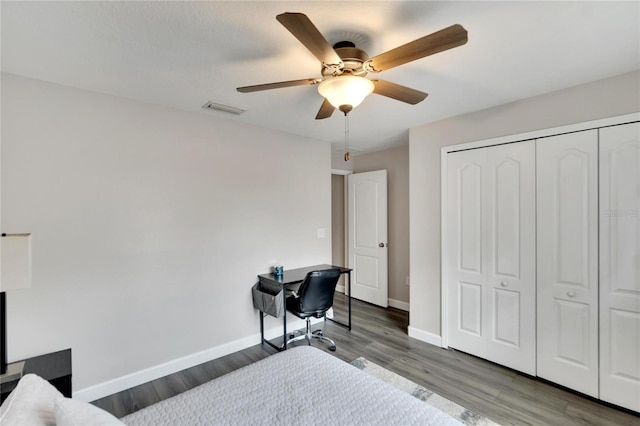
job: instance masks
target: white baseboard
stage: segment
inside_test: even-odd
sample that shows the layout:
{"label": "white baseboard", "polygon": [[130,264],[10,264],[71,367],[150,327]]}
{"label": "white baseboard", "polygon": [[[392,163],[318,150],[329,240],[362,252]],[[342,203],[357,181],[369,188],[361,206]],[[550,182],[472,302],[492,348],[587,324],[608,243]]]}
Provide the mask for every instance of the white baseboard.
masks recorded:
{"label": "white baseboard", "polygon": [[[73,398],[85,402],[90,402],[177,372],[253,346],[261,342],[260,332],[252,335],[214,347],[151,367],[73,392]],[[271,339],[282,336],[282,325],[265,331],[265,338]],[[287,329],[294,330],[305,327],[305,321],[297,318],[292,321],[287,321]],[[312,318],[312,324],[323,320]]]}
{"label": "white baseboard", "polygon": [[336,287],[336,291],[341,293],[345,294],[345,286],[343,285],[337,285]]}
{"label": "white baseboard", "polygon": [[388,301],[388,305],[391,307],[399,309],[408,312],[410,311],[410,304],[406,302],[401,301],[389,298]]}
{"label": "white baseboard", "polygon": [[442,336],[438,335],[410,326],[408,328],[408,335],[413,338],[442,348]]}

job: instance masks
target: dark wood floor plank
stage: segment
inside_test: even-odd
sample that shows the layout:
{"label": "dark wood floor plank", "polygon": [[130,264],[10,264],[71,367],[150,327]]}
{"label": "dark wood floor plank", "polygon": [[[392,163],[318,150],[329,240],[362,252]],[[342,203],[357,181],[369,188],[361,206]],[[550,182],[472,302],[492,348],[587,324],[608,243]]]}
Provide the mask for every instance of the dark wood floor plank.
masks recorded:
{"label": "dark wood floor plank", "polygon": [[[331,322],[320,323],[313,328],[323,328],[326,335],[336,341],[337,351],[331,353],[323,342],[313,342],[315,346],[346,362],[362,357],[405,377],[465,407],[475,411],[503,425],[563,426],[586,425],[629,425],[640,426],[640,417],[568,391],[556,386],[462,352],[447,350],[407,337],[408,313],[397,309],[385,309],[355,300],[353,304],[353,328],[351,332]],[[278,351],[267,345],[256,345],[249,348],[102,399],[93,403],[121,418],[140,408],[172,396],[272,355]],[[334,318],[346,322],[346,297],[337,294],[334,306]]]}
{"label": "dark wood floor plank", "polygon": [[169,377],[163,377],[158,379],[151,382],[158,395],[161,400],[167,399],[171,397],[176,395],[176,392],[171,385]]}
{"label": "dark wood floor plank", "polygon": [[191,388],[196,387],[211,380],[215,378],[209,374],[205,367],[201,364],[180,372],[184,381],[190,389]]}
{"label": "dark wood floor plank", "polygon": [[635,417],[624,411],[619,410],[615,408],[597,403],[594,404],[591,400],[574,395],[576,398],[568,404],[567,409],[565,413],[565,417],[584,424],[608,426],[616,425],[623,426],[640,426],[640,417]]}
{"label": "dark wood floor plank", "polygon": [[159,395],[155,389],[152,382],[149,382],[130,389],[130,393],[131,397],[130,402],[130,407],[131,411],[137,411],[148,406],[160,401]]}
{"label": "dark wood floor plank", "polygon": [[104,410],[109,412],[113,414],[117,417],[121,417],[129,412],[125,407],[125,404],[122,398],[125,393],[121,392],[95,401],[94,400],[93,404]]}
{"label": "dark wood floor plank", "polygon": [[530,394],[514,389],[507,391],[501,392],[496,399],[497,403],[502,406],[509,406],[517,411],[519,415],[529,419],[538,421],[549,426],[556,425],[558,426],[572,424],[564,416],[565,411],[568,404],[551,396],[542,394]]}

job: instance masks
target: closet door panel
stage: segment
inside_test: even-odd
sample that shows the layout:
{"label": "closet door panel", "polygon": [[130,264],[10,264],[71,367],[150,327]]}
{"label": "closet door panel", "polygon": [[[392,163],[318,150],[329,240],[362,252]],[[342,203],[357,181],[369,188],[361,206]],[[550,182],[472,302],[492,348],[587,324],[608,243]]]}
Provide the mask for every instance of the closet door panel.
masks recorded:
{"label": "closet door panel", "polygon": [[482,255],[483,205],[482,197],[483,167],[475,163],[466,163],[458,172],[458,187],[457,194],[459,203],[457,228],[459,229],[459,250],[460,270],[478,276],[483,274],[482,263],[483,259]]}
{"label": "closet door panel", "polygon": [[482,299],[482,286],[478,284],[468,283],[460,281],[457,283],[458,313],[459,322],[458,327],[459,330],[470,334],[482,339]]}
{"label": "closet door panel", "polygon": [[516,348],[520,347],[521,337],[521,311],[520,313],[521,298],[519,292],[493,288],[493,294],[494,314],[493,323],[494,327],[493,332],[493,337],[494,341]]}
{"label": "closet door panel", "polygon": [[590,153],[573,150],[569,150],[555,160],[556,166],[554,181],[556,186],[553,203],[555,203],[554,220],[555,224],[554,247],[556,251],[556,274],[558,282],[573,286],[587,288],[593,284],[588,278],[589,224],[589,181],[588,177]]}
{"label": "closet door panel", "polygon": [[448,154],[448,166],[447,209],[448,213],[447,238],[447,273],[449,344],[453,347],[483,357],[487,357],[486,344],[486,299],[484,293],[486,281],[486,273],[484,253],[485,239],[485,197],[484,190],[486,158],[483,150],[471,150]]}
{"label": "closet door panel", "polygon": [[491,360],[531,375],[535,374],[535,294],[536,289],[535,266],[535,141],[527,141],[486,148],[487,191],[487,285],[486,291],[490,321],[490,344],[488,348]]}
{"label": "closet door panel", "polygon": [[597,222],[598,212],[598,138],[597,129],[545,138],[537,140],[537,375],[544,378],[592,396],[598,397],[598,272],[597,268],[598,248]]}
{"label": "closet door panel", "polygon": [[556,357],[564,362],[573,364],[588,370],[590,363],[589,357],[591,354],[589,346],[591,341],[589,334],[589,318],[591,310],[588,304],[567,301],[556,299],[553,317],[556,322],[557,332],[557,340]]}
{"label": "closet door panel", "polygon": [[600,328],[601,332],[600,399],[640,412],[640,123],[634,123],[601,129],[600,134]]}
{"label": "closet door panel", "polygon": [[521,175],[520,164],[511,158],[506,158],[499,164],[493,166],[492,192],[494,192],[493,215],[492,219],[494,223],[492,236],[493,240],[492,272],[494,276],[499,276],[507,278],[520,278],[520,217],[521,213],[520,204],[520,196]]}

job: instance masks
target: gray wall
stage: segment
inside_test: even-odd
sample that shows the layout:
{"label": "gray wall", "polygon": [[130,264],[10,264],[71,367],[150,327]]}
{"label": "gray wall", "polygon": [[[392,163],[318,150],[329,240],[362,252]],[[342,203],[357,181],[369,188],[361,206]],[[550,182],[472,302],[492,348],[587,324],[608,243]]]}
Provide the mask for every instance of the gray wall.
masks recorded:
{"label": "gray wall", "polygon": [[411,292],[410,333],[426,338],[436,338],[440,336],[441,295],[440,216],[441,209],[440,196],[440,147],[520,133],[626,114],[640,111],[640,71],[627,74],[555,92],[417,127],[410,130],[410,193],[411,203],[410,214],[411,248]]}
{"label": "gray wall", "polygon": [[[317,228],[331,229],[330,144],[256,127],[240,125],[214,114],[187,112],[2,74],[2,232],[33,232],[33,288],[8,294],[9,361],[72,347],[75,391],[219,347],[222,351],[258,343],[259,317],[252,305],[250,290],[258,274],[268,272],[275,263],[290,268],[331,262],[331,237],[317,239]],[[280,324],[274,320],[266,323],[272,328]]]}
{"label": "gray wall", "polygon": [[[345,256],[345,205],[344,201],[345,191],[345,175],[331,175],[332,198],[331,207],[332,216],[331,228],[332,236],[332,265],[346,266],[347,262]],[[341,275],[338,285],[344,287],[345,283],[345,278]]]}
{"label": "gray wall", "polygon": [[331,152],[331,161],[332,169],[349,171],[353,171],[353,155],[350,161],[344,162],[344,158],[342,153]]}
{"label": "gray wall", "polygon": [[389,245],[388,254],[389,267],[388,271],[389,285],[389,297],[391,305],[408,311],[409,295],[409,288],[406,284],[406,278],[409,274],[409,150],[407,146],[361,155],[353,157],[353,171],[356,173],[387,169],[388,189],[388,241]]}

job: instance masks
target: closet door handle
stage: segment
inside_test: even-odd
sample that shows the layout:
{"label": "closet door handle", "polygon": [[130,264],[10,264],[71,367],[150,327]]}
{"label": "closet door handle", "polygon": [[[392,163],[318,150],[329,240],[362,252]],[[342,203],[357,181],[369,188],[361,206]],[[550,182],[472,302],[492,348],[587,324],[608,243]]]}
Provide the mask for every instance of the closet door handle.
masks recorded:
{"label": "closet door handle", "polygon": [[508,283],[504,281],[499,284],[503,287],[507,287],[508,285]]}
{"label": "closet door handle", "polygon": [[576,293],[573,291],[568,291],[567,294],[568,297],[572,298],[576,296]]}

